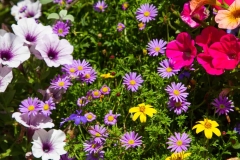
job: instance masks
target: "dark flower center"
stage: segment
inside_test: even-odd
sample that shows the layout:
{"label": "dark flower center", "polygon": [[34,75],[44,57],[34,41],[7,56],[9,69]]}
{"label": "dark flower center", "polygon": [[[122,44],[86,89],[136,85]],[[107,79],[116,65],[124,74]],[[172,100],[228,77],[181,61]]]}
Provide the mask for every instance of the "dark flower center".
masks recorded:
{"label": "dark flower center", "polygon": [[237,56],[235,55],[237,54],[231,53],[227,55],[229,56],[228,57],[230,60],[235,59],[236,59]]}
{"label": "dark flower center", "polygon": [[57,58],[58,52],[54,51],[56,50],[51,49],[48,51],[48,55],[49,59],[54,60],[58,59]]}
{"label": "dark flower center", "polygon": [[26,40],[30,42],[35,42],[36,41],[36,37],[31,35],[32,34],[27,34],[26,36]]}
{"label": "dark flower center", "polygon": [[28,12],[26,15],[27,19],[28,18],[34,17],[35,14],[32,12]]}
{"label": "dark flower center", "polygon": [[3,61],[7,61],[11,59],[13,57],[12,53],[8,50],[6,51],[0,51],[0,56]]}
{"label": "dark flower center", "polygon": [[42,147],[43,151],[43,152],[48,153],[52,150],[52,148],[51,144],[47,143],[44,143]]}

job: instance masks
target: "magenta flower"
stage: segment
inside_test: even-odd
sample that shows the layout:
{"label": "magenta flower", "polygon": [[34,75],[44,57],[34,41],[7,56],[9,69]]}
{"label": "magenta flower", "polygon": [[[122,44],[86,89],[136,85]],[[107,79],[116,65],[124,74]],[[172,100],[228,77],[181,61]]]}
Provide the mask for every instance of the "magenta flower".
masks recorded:
{"label": "magenta flower", "polygon": [[107,129],[105,127],[97,125],[93,126],[91,126],[89,132],[94,139],[95,142],[100,143],[104,142],[108,136]]}
{"label": "magenta flower", "polygon": [[72,65],[74,68],[75,66],[75,70],[77,71],[75,71],[78,76],[80,76],[84,74],[85,72],[89,72],[93,69],[92,68],[89,63],[90,62],[87,62],[84,58],[81,62],[81,60],[73,60]]}
{"label": "magenta flower", "polygon": [[62,89],[66,91],[72,84],[67,76],[61,76],[60,75],[56,76],[51,82],[51,86],[49,87],[57,90],[61,90]]}
{"label": "magenta flower", "polygon": [[166,47],[165,47],[167,43],[168,42],[161,40],[163,39],[157,40],[158,39],[154,39],[148,43],[147,47],[149,47],[146,49],[150,52],[147,53],[151,56],[157,56],[160,54],[158,53],[164,54]]}
{"label": "magenta flower", "polygon": [[92,140],[89,140],[83,143],[84,151],[90,153],[91,154],[92,153],[96,153],[103,148],[103,147],[102,143],[98,143],[91,139]]}
{"label": "magenta flower", "polygon": [[69,32],[70,26],[69,28],[68,24],[61,21],[58,21],[53,27],[53,33],[57,34],[58,36],[65,37]]}
{"label": "magenta flower", "polygon": [[166,89],[165,89],[168,93],[170,97],[170,99],[175,100],[177,102],[181,102],[185,101],[187,96],[188,96],[188,93],[185,92],[187,89],[181,82],[176,84],[175,82],[172,82],[170,86],[169,84]]}
{"label": "magenta flower", "polygon": [[224,114],[227,115],[230,111],[234,111],[233,109],[234,107],[233,102],[226,97],[224,96],[219,96],[218,98],[214,99],[213,103],[212,101],[212,106],[213,104],[216,108],[216,111],[214,111],[220,115]]}
{"label": "magenta flower", "polygon": [[118,23],[117,28],[117,29],[120,33],[125,27],[126,26],[122,23]]}
{"label": "magenta flower", "polygon": [[144,4],[139,7],[141,8],[138,8],[136,14],[137,14],[136,18],[140,21],[144,23],[147,23],[152,20],[155,20],[155,18],[157,15],[157,9],[154,5],[150,4]]}
{"label": "magenta flower", "polygon": [[98,1],[98,2],[94,4],[94,10],[100,12],[104,12],[105,10],[106,7],[107,9],[108,5],[103,1]]}
{"label": "magenta flower", "polygon": [[123,84],[126,85],[127,89],[133,91],[131,92],[136,92],[143,82],[143,80],[141,76],[142,75],[137,75],[137,73],[135,72],[130,72],[129,74],[125,74],[124,78],[123,76],[124,81],[123,79]]}
{"label": "magenta flower", "polygon": [[33,116],[37,114],[40,109],[39,105],[39,101],[38,98],[36,98],[28,97],[28,98],[22,101],[19,109],[21,113],[28,113],[28,115],[33,115]]}
{"label": "magenta flower", "polygon": [[87,102],[88,104],[87,98],[83,96],[84,97],[78,98],[77,103],[78,106],[81,107],[86,106]]}
{"label": "magenta flower", "polygon": [[191,103],[187,102],[188,101],[177,102],[174,100],[170,99],[169,103],[168,101],[168,106],[171,112],[172,109],[174,112],[175,113],[178,115],[179,115],[183,112],[187,112],[188,108],[189,107]]}
{"label": "magenta flower", "polygon": [[195,28],[201,25],[201,21],[202,21],[208,18],[209,14],[209,12],[205,6],[200,7],[192,13],[191,9],[190,8],[190,3],[188,2],[186,2],[183,7],[183,11],[181,13],[181,18],[184,22],[190,26],[190,27]]}
{"label": "magenta flower", "polygon": [[108,114],[105,115],[104,119],[104,123],[107,125],[115,125],[117,122],[117,117],[121,115],[119,114],[113,114],[111,109]]}
{"label": "magenta flower", "polygon": [[175,131],[175,136],[170,136],[172,137],[168,138],[170,141],[166,143],[169,144],[168,150],[169,149],[171,149],[171,152],[179,152],[186,151],[187,149],[188,146],[189,148],[189,142],[190,144],[191,140],[188,135],[189,134],[183,133],[181,136],[181,133],[176,133]]}
{"label": "magenta flower", "polygon": [[110,88],[106,85],[103,85],[100,90],[103,95],[107,95],[110,94],[110,90],[111,92]]}
{"label": "magenta flower", "polygon": [[0,92],[5,92],[6,89],[9,84],[12,80],[13,77],[12,68],[6,67],[8,66],[2,66],[0,63]]}
{"label": "magenta flower", "polygon": [[100,98],[101,94],[101,92],[100,91],[96,89],[97,90],[93,90],[92,92],[92,96],[95,100],[96,99]]}
{"label": "magenta flower", "polygon": [[170,59],[166,59],[159,63],[159,65],[162,66],[157,68],[159,75],[163,78],[169,78],[177,74],[179,70],[180,69],[175,69],[175,62]]}
{"label": "magenta flower", "polygon": [[141,145],[142,143],[141,136],[138,137],[138,133],[136,133],[133,131],[129,132],[128,132],[123,135],[120,140],[122,144],[122,146],[126,148],[126,150],[130,148],[134,148]]}
{"label": "magenta flower", "polygon": [[122,5],[122,9],[124,10],[128,10],[127,9],[129,6],[128,2],[124,2]]}
{"label": "magenta flower", "polygon": [[96,80],[97,76],[97,74],[95,70],[93,69],[86,71],[81,75],[80,80],[83,80],[81,81],[88,83],[86,84],[91,84]]}
{"label": "magenta flower", "polygon": [[177,70],[185,66],[190,66],[193,62],[197,54],[197,52],[196,48],[194,44],[194,40],[192,40],[190,36],[187,32],[183,32],[179,34],[178,33],[176,40],[174,40],[168,43],[166,50],[166,56],[176,62],[175,66]]}
{"label": "magenta flower", "polygon": [[55,104],[53,101],[53,99],[51,96],[50,99],[44,102],[40,101],[39,108],[40,108],[42,113],[46,116],[49,116],[51,114],[51,110],[52,110],[56,109]]}
{"label": "magenta flower", "polygon": [[96,115],[95,115],[91,112],[89,112],[84,115],[89,123],[90,122],[91,122],[96,119]]}

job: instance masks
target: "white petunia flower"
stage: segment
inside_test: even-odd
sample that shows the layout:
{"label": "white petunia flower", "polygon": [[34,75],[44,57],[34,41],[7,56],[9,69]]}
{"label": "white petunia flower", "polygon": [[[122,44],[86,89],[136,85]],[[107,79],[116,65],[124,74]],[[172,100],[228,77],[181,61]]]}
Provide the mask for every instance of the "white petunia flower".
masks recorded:
{"label": "white petunia flower", "polygon": [[12,69],[6,66],[3,67],[0,63],[0,92],[4,92],[6,89],[8,85],[12,80],[13,76],[12,71]]}
{"label": "white petunia flower", "polygon": [[1,29],[0,30],[0,36],[4,36],[5,33],[7,33],[5,30]]}
{"label": "white petunia flower", "polygon": [[23,13],[26,11],[28,5],[33,3],[30,1],[32,0],[24,0],[19,2],[18,1],[17,5],[14,5],[11,9],[11,15],[12,15],[14,16],[16,21],[17,21],[25,16],[24,15]]}

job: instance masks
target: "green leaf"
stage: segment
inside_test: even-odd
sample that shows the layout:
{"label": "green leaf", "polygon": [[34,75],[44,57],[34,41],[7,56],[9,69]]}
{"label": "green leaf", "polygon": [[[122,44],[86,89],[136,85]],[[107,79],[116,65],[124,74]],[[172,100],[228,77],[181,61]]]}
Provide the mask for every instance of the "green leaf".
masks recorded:
{"label": "green leaf", "polygon": [[60,18],[58,14],[56,13],[52,13],[48,15],[47,19],[59,19]]}
{"label": "green leaf", "polygon": [[42,4],[46,4],[52,2],[54,0],[40,0],[41,5]]}
{"label": "green leaf", "polygon": [[9,105],[12,100],[14,96],[16,91],[15,90],[11,90],[11,91],[6,92],[5,91],[1,97],[2,101],[3,99],[4,105],[5,107],[9,107]]}
{"label": "green leaf", "polygon": [[64,17],[63,16],[63,20],[69,20],[73,22],[74,22],[74,17],[72,15],[68,15]]}
{"label": "green leaf", "polygon": [[232,146],[234,149],[240,149],[240,143],[237,143]]}
{"label": "green leaf", "polygon": [[67,10],[61,10],[59,13],[60,17],[63,18],[66,16],[67,16]]}

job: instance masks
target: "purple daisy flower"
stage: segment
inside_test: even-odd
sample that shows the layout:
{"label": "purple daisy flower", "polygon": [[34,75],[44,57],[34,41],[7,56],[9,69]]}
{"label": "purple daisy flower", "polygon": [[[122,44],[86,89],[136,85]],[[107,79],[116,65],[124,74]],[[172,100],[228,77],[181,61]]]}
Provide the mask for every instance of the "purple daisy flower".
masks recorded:
{"label": "purple daisy flower", "polygon": [[52,110],[56,109],[55,104],[53,101],[53,99],[51,96],[50,99],[44,102],[40,101],[39,108],[41,108],[41,112],[46,116],[49,116],[51,114],[51,110]]}
{"label": "purple daisy flower", "polygon": [[108,136],[107,129],[105,127],[97,125],[93,126],[91,126],[89,132],[94,139],[95,142],[100,143],[105,141]]}
{"label": "purple daisy flower", "polygon": [[69,32],[70,27],[65,23],[61,21],[58,21],[53,27],[53,33],[57,34],[58,36],[65,37]]}
{"label": "purple daisy flower", "polygon": [[78,113],[76,114],[71,114],[68,119],[68,121],[71,120],[75,122],[75,125],[79,125],[80,123],[85,124],[87,123],[87,121],[86,117],[81,115],[82,111],[83,110],[77,111],[79,110],[75,111]]}
{"label": "purple daisy flower", "polygon": [[172,137],[168,138],[170,141],[166,143],[169,144],[168,150],[169,149],[171,149],[171,152],[179,152],[186,151],[188,146],[190,145],[188,144],[192,141],[191,140],[188,135],[189,134],[183,133],[181,136],[181,133],[176,133],[175,131],[175,136],[170,136]]}
{"label": "purple daisy flower", "polygon": [[73,60],[72,66],[73,65],[74,66],[76,70],[76,74],[79,76],[83,75],[86,71],[87,72],[91,71],[92,67],[90,66],[89,62],[87,62],[84,58],[81,62],[81,60]]}
{"label": "purple daisy flower", "polygon": [[57,90],[61,90],[62,89],[66,91],[68,88],[68,87],[72,85],[72,84],[67,76],[59,76],[61,75],[56,76],[51,82],[51,86],[49,87]]}
{"label": "purple daisy flower", "polygon": [[80,78],[80,80],[83,80],[81,81],[88,83],[86,84],[91,84],[96,80],[97,76],[97,74],[95,70],[93,69],[90,70],[85,72],[84,72]]}
{"label": "purple daisy flower", "polygon": [[87,155],[86,160],[103,160],[104,158],[104,151],[100,150],[102,151],[98,151],[97,153],[88,153],[87,152],[86,157]]}
{"label": "purple daisy flower", "polygon": [[136,133],[133,131],[129,132],[128,132],[123,135],[120,140],[122,144],[123,147],[126,147],[126,151],[128,148],[135,148],[136,146],[140,146],[142,143],[141,136],[138,137],[138,133]]}
{"label": "purple daisy flower", "polygon": [[127,89],[133,91],[131,92],[136,92],[143,82],[143,80],[141,76],[142,75],[137,75],[137,73],[133,72],[128,73],[130,74],[125,74],[124,78],[123,76],[124,81],[123,79],[123,84],[126,85]]}
{"label": "purple daisy flower", "polygon": [[60,156],[60,160],[76,160],[76,158],[69,158],[68,153],[64,154]]}
{"label": "purple daisy flower", "polygon": [[173,69],[175,68],[174,66],[175,62],[170,59],[166,59],[159,63],[159,65],[162,66],[157,68],[159,75],[163,78],[169,78],[173,76],[178,73],[179,69]]}
{"label": "purple daisy flower", "polygon": [[89,123],[90,122],[91,122],[96,119],[96,115],[95,115],[91,112],[89,112],[84,115]]}
{"label": "purple daisy flower", "polygon": [[49,67],[58,67],[61,65],[67,64],[71,64],[73,60],[72,54],[73,50],[73,46],[65,39],[61,39],[60,41],[58,35],[54,34],[46,34],[48,35],[44,35],[41,41],[36,45],[35,49],[40,52],[41,56]]}
{"label": "purple daisy flower", "polygon": [[170,99],[175,100],[177,102],[181,102],[185,101],[187,96],[188,96],[188,93],[184,92],[188,89],[181,83],[177,83],[177,84],[174,82],[172,82],[170,86],[169,84],[166,89],[165,89],[168,93],[170,97]]}
{"label": "purple daisy flower", "polygon": [[92,90],[89,90],[86,95],[87,101],[90,102],[91,102],[93,98],[92,94]]}
{"label": "purple daisy flower", "polygon": [[141,23],[138,24],[139,31],[140,30],[146,29],[145,28],[146,24],[141,22]]}
{"label": "purple daisy flower", "polygon": [[128,2],[124,2],[122,5],[122,9],[124,10],[128,10],[127,9],[129,6]]}
{"label": "purple daisy flower", "polygon": [[148,54],[151,56],[158,56],[159,53],[164,54],[166,47],[165,47],[167,43],[167,42],[161,39],[160,40],[154,39],[148,43],[147,48],[148,46],[147,50],[150,52]]}
{"label": "purple daisy flower", "polygon": [[152,20],[155,20],[155,18],[157,15],[157,9],[154,5],[150,4],[144,4],[139,7],[141,8],[138,8],[136,14],[137,14],[136,18],[140,21],[144,23],[146,23]]}
{"label": "purple daisy flower", "polygon": [[187,102],[188,101],[177,102],[174,100],[170,99],[169,103],[168,101],[168,106],[171,112],[171,110],[174,110],[174,114],[175,112],[178,116],[179,115],[183,112],[187,112],[188,108],[189,107],[191,103]]}
{"label": "purple daisy flower", "polygon": [[117,28],[117,29],[120,33],[125,27],[126,26],[122,23],[118,23]]}
{"label": "purple daisy flower", "polygon": [[64,72],[71,78],[75,79],[78,75],[77,76],[77,71],[76,67],[72,64],[71,65],[65,64],[64,66],[63,64],[62,71]]}
{"label": "purple daisy flower", "polygon": [[96,89],[97,90],[93,90],[92,93],[92,95],[94,99],[100,98],[101,94],[101,92],[100,91]]}
{"label": "purple daisy flower", "polygon": [[86,106],[87,102],[88,104],[87,98],[83,96],[84,97],[78,98],[77,103],[78,106],[81,107]]}
{"label": "purple daisy flower", "polygon": [[213,104],[216,108],[216,111],[214,111],[220,115],[224,114],[226,115],[231,111],[233,111],[234,106],[232,101],[227,98],[229,97],[222,96],[217,97],[219,98],[214,99],[213,103],[212,101],[212,106]]}
{"label": "purple daisy flower", "polygon": [[103,149],[102,143],[98,143],[91,139],[92,140],[89,140],[84,143],[83,142],[84,150],[84,151],[90,153],[91,154],[92,153],[96,153],[100,150],[101,150],[102,147]]}
{"label": "purple daisy flower", "polygon": [[103,95],[108,95],[109,94],[111,90],[110,89],[107,85],[103,85],[100,90]]}
{"label": "purple daisy flower", "polygon": [[6,67],[8,66],[2,66],[0,63],[0,92],[5,92],[6,89],[9,84],[12,80],[13,76],[12,72],[12,68]]}
{"label": "purple daisy flower", "polygon": [[98,1],[98,2],[94,4],[94,10],[100,12],[104,12],[105,10],[106,7],[107,9],[108,5],[104,2],[106,1]]}
{"label": "purple daisy flower", "polygon": [[19,109],[21,113],[28,113],[28,115],[36,115],[40,109],[39,105],[39,101],[38,98],[34,98],[30,97],[22,101]]}
{"label": "purple daisy flower", "polygon": [[115,125],[117,122],[117,117],[121,115],[119,114],[113,114],[111,109],[108,114],[105,115],[104,119],[104,123],[107,125]]}

